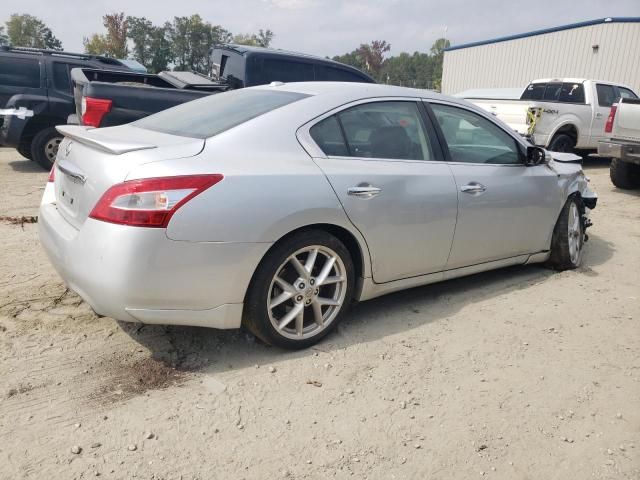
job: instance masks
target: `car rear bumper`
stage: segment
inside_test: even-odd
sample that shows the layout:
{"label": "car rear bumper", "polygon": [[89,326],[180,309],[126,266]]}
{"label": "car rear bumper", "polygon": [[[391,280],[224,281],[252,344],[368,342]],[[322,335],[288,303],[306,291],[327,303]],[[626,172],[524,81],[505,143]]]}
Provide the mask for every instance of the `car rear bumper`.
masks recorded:
{"label": "car rear bumper", "polygon": [[610,140],[612,141],[600,141],[598,144],[598,155],[603,157],[616,158],[628,162],[640,164],[640,143],[635,143],[631,142]]}
{"label": "car rear bumper", "polygon": [[41,204],[38,226],[41,243],[55,268],[69,287],[76,292],[99,314],[119,320],[147,323],[204,326],[216,328],[236,328],[240,326],[244,297],[255,268],[271,244],[267,243],[231,243],[175,241],[168,238],[164,229],[139,228],[112,224],[87,218],[79,231],[71,225],[60,214],[55,203]]}

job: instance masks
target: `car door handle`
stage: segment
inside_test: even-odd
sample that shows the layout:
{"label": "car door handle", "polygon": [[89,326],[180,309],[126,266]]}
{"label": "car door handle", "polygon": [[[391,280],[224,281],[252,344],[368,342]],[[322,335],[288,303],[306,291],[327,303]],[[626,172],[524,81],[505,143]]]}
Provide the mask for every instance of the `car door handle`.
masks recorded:
{"label": "car door handle", "polygon": [[601,113],[596,113],[595,116],[597,118],[602,118],[603,114]]}
{"label": "car door handle", "polygon": [[380,194],[382,190],[380,188],[368,185],[370,186],[364,186],[350,187],[347,191],[348,195],[363,198],[371,198]]}
{"label": "car door handle", "polygon": [[483,185],[477,182],[471,182],[470,184],[464,185],[460,187],[461,192],[466,193],[473,194],[477,194],[482,193],[486,191],[486,187]]}

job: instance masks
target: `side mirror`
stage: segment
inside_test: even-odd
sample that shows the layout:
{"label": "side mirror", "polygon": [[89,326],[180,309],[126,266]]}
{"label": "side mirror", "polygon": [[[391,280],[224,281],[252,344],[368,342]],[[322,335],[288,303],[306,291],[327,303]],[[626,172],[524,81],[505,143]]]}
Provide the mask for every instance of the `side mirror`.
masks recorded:
{"label": "side mirror", "polygon": [[535,166],[546,162],[547,152],[543,148],[535,146],[528,146],[526,151],[526,155],[525,166]]}

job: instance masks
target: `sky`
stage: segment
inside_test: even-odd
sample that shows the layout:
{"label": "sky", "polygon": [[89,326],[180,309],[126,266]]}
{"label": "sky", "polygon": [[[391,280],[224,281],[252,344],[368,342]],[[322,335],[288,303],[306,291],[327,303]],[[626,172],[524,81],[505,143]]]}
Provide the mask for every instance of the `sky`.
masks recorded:
{"label": "sky", "polygon": [[275,34],[273,47],[323,56],[332,56],[352,51],[362,43],[368,43],[373,40],[385,40],[391,44],[391,54],[395,55],[401,52],[428,51],[435,39],[444,36],[454,45],[603,17],[640,16],[640,0],[399,0],[237,0],[233,1],[198,0],[0,0],[0,24],[4,24],[12,13],[27,13],[38,17],[46,23],[68,51],[83,51],[82,38],[104,31],[101,20],[102,14],[122,11],[131,16],[145,16],[157,25],[176,16],[187,16],[197,13],[210,23],[220,25],[234,33],[252,33],[262,29],[271,29]]}

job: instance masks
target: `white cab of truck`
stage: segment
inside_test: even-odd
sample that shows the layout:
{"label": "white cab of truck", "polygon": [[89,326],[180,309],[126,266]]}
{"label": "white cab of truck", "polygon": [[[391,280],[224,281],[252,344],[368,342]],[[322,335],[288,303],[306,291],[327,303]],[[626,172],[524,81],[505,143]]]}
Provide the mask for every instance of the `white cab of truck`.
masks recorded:
{"label": "white cab of truck", "polygon": [[604,134],[606,138],[600,141],[598,147],[598,155],[611,158],[610,171],[610,176],[614,185],[620,188],[627,189],[640,188],[640,100],[622,97],[611,108],[605,124]]}
{"label": "white cab of truck", "polygon": [[524,90],[518,99],[501,98],[499,93],[492,98],[491,90],[484,90],[481,95],[470,91],[455,95],[465,99],[497,116],[520,134],[528,136],[533,143],[553,151],[570,152],[577,150],[597,150],[599,141],[605,138],[604,129],[611,107],[618,98],[638,98],[630,87],[610,82],[575,78],[535,79]]}

